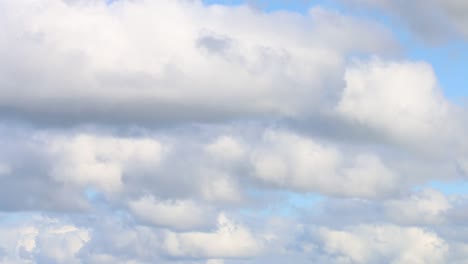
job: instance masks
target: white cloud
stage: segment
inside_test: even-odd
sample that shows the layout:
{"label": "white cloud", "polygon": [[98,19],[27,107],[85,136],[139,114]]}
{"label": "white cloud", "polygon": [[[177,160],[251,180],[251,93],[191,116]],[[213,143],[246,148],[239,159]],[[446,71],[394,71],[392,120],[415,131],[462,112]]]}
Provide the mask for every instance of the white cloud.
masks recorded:
{"label": "white cloud", "polygon": [[[440,149],[449,138],[457,133],[455,123],[457,113],[454,108],[442,95],[437,82],[436,77],[430,65],[422,62],[390,62],[374,59],[368,62],[357,62],[348,68],[345,75],[346,85],[339,103],[336,109],[345,118],[376,130],[379,135],[383,135],[406,146],[418,147],[427,151]],[[433,144],[426,144],[429,140]]]}
{"label": "white cloud", "polygon": [[425,189],[419,193],[413,194],[409,197],[406,197],[399,200],[390,200],[385,202],[384,206],[387,213],[394,223],[409,224],[422,224],[426,223],[431,224],[441,224],[445,219],[445,215],[452,206],[448,198],[438,191],[430,189]]}
{"label": "white cloud", "polygon": [[81,228],[52,219],[37,217],[35,221],[30,223],[24,223],[4,225],[0,228],[0,248],[4,249],[6,254],[0,258],[3,263],[36,263],[40,262],[55,263],[81,263],[77,255],[81,249],[90,239],[90,234],[87,229]]}
{"label": "white cloud", "polygon": [[392,225],[363,225],[344,230],[333,230],[326,228],[319,231],[324,244],[325,251],[330,254],[335,262],[330,263],[368,263],[385,262],[399,264],[416,263],[446,263],[448,257],[449,247],[446,242],[435,234],[416,227],[412,227],[404,228]]}
{"label": "white cloud", "polygon": [[378,157],[371,154],[359,153],[353,153],[353,158],[346,156],[336,147],[319,144],[311,139],[290,133],[269,131],[265,133],[263,145],[253,151],[252,158],[252,165],[254,169],[254,177],[282,188],[287,188],[299,191],[316,192],[331,195],[373,198],[387,195],[395,190],[398,179],[397,175],[388,168]]}
{"label": "white cloud", "polygon": [[182,200],[165,201],[155,200],[154,197],[150,197],[146,196],[134,201],[129,201],[129,207],[132,213],[143,221],[157,226],[180,230],[191,230],[210,227],[210,225],[214,225],[216,217],[213,210],[208,207],[200,205],[194,201]]}
{"label": "white cloud", "polygon": [[[371,17],[350,16],[353,12],[314,7],[302,14],[284,11],[263,12],[248,5],[235,6],[205,5],[200,1],[98,0],[0,0],[0,24],[3,30],[0,39],[0,209],[0,253],[1,263],[88,263],[92,264],[131,263],[191,264],[270,263],[465,263],[467,258],[466,198],[449,196],[431,189],[415,190],[434,179],[455,179],[466,173],[468,167],[463,112],[443,96],[434,71],[429,63],[391,59],[400,50],[390,30]],[[422,1],[363,0],[395,12],[407,7],[400,17],[417,23],[427,21],[427,10],[422,10],[422,16],[414,16],[414,8],[421,6]],[[463,10],[464,4],[431,0],[426,7],[447,15],[448,24],[439,28],[451,28],[464,35],[463,20],[454,10]]]}
{"label": "white cloud", "polygon": [[212,143],[206,146],[206,151],[215,158],[217,158],[229,161],[234,161],[238,160],[244,156],[246,151],[244,146],[233,138],[228,136],[224,136],[217,139]]}
{"label": "white cloud", "polygon": [[201,188],[201,196],[206,200],[212,203],[238,203],[244,201],[243,192],[239,183],[235,176],[230,175],[223,171],[211,171],[207,170],[202,172],[204,177],[200,178]]}
{"label": "white cloud", "polygon": [[81,261],[77,258],[77,254],[83,246],[85,244],[90,240],[90,236],[89,231],[78,228],[74,226],[67,225],[49,229],[47,231],[39,233],[36,239],[37,246],[39,249],[37,259],[45,261],[54,261],[58,263],[80,263]]}
{"label": "white cloud", "polygon": [[208,264],[224,264],[224,261],[221,259],[212,259],[210,260],[209,260],[205,263]]}
{"label": "white cloud", "polygon": [[6,29],[0,45],[0,49],[9,51],[0,53],[4,74],[0,75],[0,105],[3,113],[11,113],[31,121],[65,124],[89,121],[111,123],[119,122],[149,124],[155,121],[195,120],[200,121],[274,114],[297,117],[314,113],[323,99],[336,92],[347,54],[357,51],[383,53],[395,46],[390,33],[383,27],[371,21],[358,19],[316,7],[306,16],[299,16],[292,13],[260,13],[247,7],[205,7],[198,1],[134,1],[120,0],[107,5],[102,1],[73,1],[69,3],[59,0],[49,0],[41,3],[27,0],[17,1],[1,1],[0,8],[6,12],[0,18]]}
{"label": "white cloud", "polygon": [[51,171],[53,179],[69,184],[75,184],[81,186],[94,185],[104,191],[109,192],[119,192],[123,187],[122,179],[123,173],[132,174],[129,169],[135,170],[135,165],[156,167],[161,160],[163,153],[163,147],[157,140],[151,139],[116,138],[112,137],[89,135],[77,135],[71,138],[63,138],[59,137],[51,138],[48,151],[54,160],[54,166]]}
{"label": "white cloud", "polygon": [[174,257],[197,258],[249,258],[259,255],[263,249],[263,242],[253,235],[248,228],[234,223],[223,215],[220,215],[218,219],[218,229],[212,233],[195,232],[179,233],[168,233],[164,242],[164,247],[168,254]]}

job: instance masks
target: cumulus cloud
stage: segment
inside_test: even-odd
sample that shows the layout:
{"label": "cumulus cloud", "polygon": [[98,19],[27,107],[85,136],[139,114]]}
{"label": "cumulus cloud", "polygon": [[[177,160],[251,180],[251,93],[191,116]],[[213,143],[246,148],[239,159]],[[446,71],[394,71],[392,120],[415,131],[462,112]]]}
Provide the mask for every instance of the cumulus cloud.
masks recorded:
{"label": "cumulus cloud", "polygon": [[209,226],[210,224],[214,224],[215,215],[213,211],[192,201],[179,200],[157,201],[152,197],[143,197],[137,200],[129,202],[129,207],[135,216],[141,219],[141,220],[157,226],[168,227],[178,230],[192,230]]}
{"label": "cumulus cloud", "polygon": [[107,192],[119,191],[122,187],[122,178],[124,174],[131,177],[130,171],[133,167],[157,166],[161,159],[163,154],[163,147],[158,141],[150,139],[116,138],[110,137],[98,137],[91,135],[76,135],[72,140],[65,138],[53,138],[49,139],[49,152],[56,165],[51,170],[52,176],[55,180],[85,186],[89,184],[93,184],[98,187]]}
{"label": "cumulus cloud", "polygon": [[[410,146],[422,148],[426,151],[430,151],[431,147],[437,149],[446,144],[449,139],[458,133],[456,123],[458,119],[456,109],[442,96],[434,73],[430,65],[422,62],[385,62],[375,58],[369,62],[359,62],[348,68],[345,75],[346,85],[336,109],[344,117],[378,131],[378,134],[387,136],[405,146]],[[427,145],[428,140],[434,143],[431,145]]]}
{"label": "cumulus cloud", "polygon": [[[0,45],[2,61],[0,113],[11,118],[18,117],[33,121],[72,124],[91,121],[107,123],[119,122],[148,124],[152,122],[189,120],[204,121],[272,114],[295,116],[313,113],[324,97],[337,87],[346,57],[353,52],[383,52],[396,45],[388,31],[374,22],[347,17],[339,13],[319,8],[312,9],[309,15],[301,16],[290,13],[262,14],[245,6],[235,8],[220,6],[207,7],[198,1],[114,1],[107,5],[104,1],[73,1],[49,0],[43,3],[26,1],[0,2],[4,14],[0,18],[7,29]],[[56,23],[59,19],[67,22]]]}
{"label": "cumulus cloud", "polygon": [[[169,133],[166,129],[153,134],[148,131],[132,137],[105,132],[44,131],[15,136],[8,142],[16,146],[14,151],[10,148],[1,157],[10,168],[2,178],[8,187],[23,188],[24,182],[43,182],[24,197],[4,191],[4,197],[19,197],[15,203],[3,202],[12,211],[39,209],[48,211],[73,210],[78,206],[84,216],[91,217],[95,211],[101,218],[108,218],[108,213],[122,220],[98,223],[73,216],[75,223],[60,219],[68,229],[86,230],[90,237],[79,249],[76,242],[47,233],[50,250],[70,242],[70,255],[42,250],[44,255],[23,254],[33,259],[59,263],[64,261],[98,263],[123,262],[150,263],[155,260],[186,263],[212,259],[250,258],[252,263],[270,261],[264,254],[274,247],[279,261],[292,253],[300,264],[304,256],[298,250],[308,252],[318,259],[327,259],[339,253],[342,259],[356,259],[372,263],[377,256],[356,256],[351,246],[329,247],[324,237],[323,246],[314,234],[312,241],[295,236],[304,228],[312,229],[337,230],[355,225],[387,224],[404,229],[413,226],[429,227],[430,231],[450,243],[455,243],[444,237],[454,229],[451,225],[464,220],[464,216],[456,213],[464,205],[436,191],[429,190],[413,193],[410,182],[403,176],[416,177],[405,170],[406,158],[389,157],[380,151],[361,150],[321,138],[313,137],[287,130],[258,127],[246,133],[231,126],[219,128],[208,126],[193,134],[193,127]],[[313,193],[324,195],[324,201],[311,208],[300,206],[311,219],[288,223],[296,230],[290,235],[286,231],[289,227],[276,224],[260,225],[276,213],[292,206],[277,199],[285,199],[270,193],[284,192]],[[403,247],[389,252],[382,248],[382,256],[392,258],[403,252]],[[29,170],[41,172],[37,175],[21,174],[20,164],[30,164]],[[243,223],[225,217],[222,212],[237,216]],[[323,247],[330,255],[323,256],[316,251]],[[105,168],[99,173],[89,168],[94,166]],[[43,243],[40,236],[34,235],[34,243]],[[449,249],[462,251],[462,243]],[[303,226],[310,221],[318,226],[312,227]],[[40,165],[31,161],[41,156]],[[4,135],[9,133],[10,128],[1,130]],[[34,225],[35,234],[41,231]],[[35,153],[33,157],[28,157],[27,153]],[[107,168],[117,168],[115,173]],[[298,210],[289,208],[291,214]],[[427,182],[432,176],[425,175]],[[337,219],[336,215],[347,215]],[[13,237],[12,241],[23,241]]]}
{"label": "cumulus cloud", "polygon": [[82,263],[77,255],[80,250],[90,239],[90,234],[87,229],[81,228],[53,219],[37,217],[35,221],[30,223],[24,223],[21,225],[15,225],[3,226],[0,230],[1,235],[0,246],[4,249],[6,254],[0,258],[5,263],[35,263],[39,262],[50,263]]}
{"label": "cumulus cloud", "polygon": [[448,198],[439,192],[429,189],[421,191],[421,193],[415,194],[408,198],[406,197],[399,200],[391,200],[385,203],[385,209],[389,216],[395,223],[412,224],[425,224],[423,223],[435,224],[440,223],[445,220],[445,214],[450,210],[452,206]]}
{"label": "cumulus cloud", "polygon": [[[126,263],[197,264],[274,263],[465,263],[468,258],[466,197],[431,188],[433,181],[462,181],[468,172],[465,110],[447,99],[431,64],[405,58],[391,23],[382,24],[371,16],[357,16],[345,6],[313,6],[307,1],[281,1],[271,2],[258,1],[237,5],[207,4],[201,1],[95,0],[0,1],[0,24],[3,30],[0,40],[0,263],[86,263],[95,264]],[[456,10],[463,10],[463,3],[427,1],[419,16],[412,15],[424,2],[352,0],[361,7],[371,5],[390,12],[423,37],[434,39],[451,35],[466,35],[462,18]],[[283,10],[284,4],[301,6],[301,13]],[[444,18],[439,24],[433,17]]]}
{"label": "cumulus cloud", "polygon": [[[406,172],[391,162],[392,168],[384,162],[378,153],[348,150],[344,146],[284,130],[259,129],[252,137],[237,135],[215,135],[206,141],[199,135],[193,135],[189,139],[179,135],[151,135],[133,138],[106,135],[78,134],[63,135],[54,133],[33,135],[37,140],[33,150],[43,157],[43,165],[45,169],[41,177],[54,184],[61,185],[82,196],[89,190],[94,190],[119,203],[123,199],[131,198],[135,206],[155,206],[164,200],[190,200],[194,198],[213,204],[242,204],[253,198],[245,189],[249,186],[262,190],[273,188],[308,193],[312,192],[341,197],[379,198],[395,195],[407,188],[408,181],[400,177]],[[20,184],[20,179],[8,177],[11,181]]]}
{"label": "cumulus cloud", "polygon": [[253,152],[252,157],[252,165],[254,169],[254,176],[268,183],[284,188],[284,187],[299,191],[319,192],[331,195],[372,198],[394,192],[397,185],[398,176],[388,168],[383,163],[377,156],[363,153],[353,153],[354,157],[348,157],[337,148],[320,144],[308,138],[286,133],[270,132],[265,133],[265,141],[263,146]]}
{"label": "cumulus cloud", "polygon": [[218,228],[216,232],[210,233],[193,232],[177,234],[173,233],[168,233],[163,246],[169,255],[174,257],[197,258],[250,258],[260,254],[263,249],[262,241],[254,236],[247,228],[233,223],[223,215],[220,215],[218,219]]}
{"label": "cumulus cloud", "polygon": [[323,229],[319,230],[320,235],[324,243],[324,249],[331,255],[336,253],[336,257],[330,258],[330,263],[373,263],[383,261],[391,263],[446,263],[449,251],[449,247],[446,242],[435,234],[426,231],[422,229],[413,227],[403,228],[391,225],[384,225],[380,226],[360,226],[354,227],[349,230],[337,230]]}
{"label": "cumulus cloud", "polygon": [[244,146],[239,142],[238,142],[233,138],[228,136],[224,136],[217,139],[212,143],[206,146],[206,150],[213,158],[217,159],[219,158],[223,160],[233,161],[241,159],[245,154],[246,151]]}

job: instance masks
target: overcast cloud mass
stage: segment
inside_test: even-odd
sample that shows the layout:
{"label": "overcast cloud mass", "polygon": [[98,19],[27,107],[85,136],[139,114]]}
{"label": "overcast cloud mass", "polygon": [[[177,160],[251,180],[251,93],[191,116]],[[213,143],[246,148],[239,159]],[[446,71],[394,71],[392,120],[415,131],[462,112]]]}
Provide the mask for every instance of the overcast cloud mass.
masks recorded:
{"label": "overcast cloud mass", "polygon": [[445,49],[454,43],[464,46],[468,40],[468,2],[435,0],[246,1],[236,4],[230,1],[171,0],[0,0],[0,229],[0,264],[38,264],[145,264],[221,264],[306,263],[409,264],[468,263],[468,188],[465,184],[468,173],[468,123],[463,96],[450,96],[439,78],[450,79],[451,75],[441,75],[432,57],[415,59],[410,50]]}

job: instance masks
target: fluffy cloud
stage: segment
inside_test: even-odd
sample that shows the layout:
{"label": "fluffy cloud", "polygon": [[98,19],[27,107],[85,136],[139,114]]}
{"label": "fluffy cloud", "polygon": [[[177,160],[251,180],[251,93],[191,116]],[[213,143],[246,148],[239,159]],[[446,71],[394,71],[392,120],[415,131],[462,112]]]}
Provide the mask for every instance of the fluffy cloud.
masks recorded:
{"label": "fluffy cloud", "polygon": [[178,200],[158,201],[151,197],[143,197],[137,200],[129,202],[129,207],[132,213],[143,221],[157,226],[168,227],[178,230],[193,230],[197,228],[209,227],[215,217],[212,211],[208,208],[202,206],[192,201]]}
{"label": "fluffy cloud", "polygon": [[330,259],[330,263],[373,263],[383,261],[391,263],[446,263],[449,251],[449,247],[446,242],[435,234],[431,233],[419,228],[410,227],[406,228],[390,225],[384,225],[380,226],[360,226],[354,227],[349,230],[339,230],[321,229],[319,232],[321,237],[324,242],[324,248],[327,253],[331,255],[337,255]]}
{"label": "fluffy cloud", "polygon": [[177,234],[173,233],[168,233],[163,246],[169,255],[174,257],[197,258],[244,258],[253,257],[261,253],[263,249],[262,241],[257,238],[245,227],[237,225],[233,223],[223,215],[220,215],[218,219],[218,229],[213,233],[209,233],[193,232]]}
{"label": "fluffy cloud", "polygon": [[3,263],[35,263],[39,262],[52,263],[81,263],[77,255],[80,250],[90,239],[90,234],[88,230],[81,228],[52,219],[37,217],[36,221],[31,223],[25,223],[22,225],[15,225],[3,226],[0,230],[1,235],[0,246],[6,254],[0,257]]}
{"label": "fluffy cloud", "polygon": [[0,8],[6,12],[0,19],[7,29],[0,43],[0,56],[2,63],[0,112],[3,116],[24,118],[32,121],[65,124],[92,121],[106,123],[118,122],[149,124],[155,121],[173,122],[179,120],[194,120],[201,121],[274,114],[285,116],[310,115],[338,89],[346,57],[353,52],[383,52],[392,47],[393,39],[386,29],[373,22],[354,18],[320,8],[312,9],[309,15],[303,16],[283,12],[267,14],[245,7],[204,6],[199,1],[114,1],[107,5],[104,1],[74,1],[48,0],[43,2],[25,1],[1,1]]}
{"label": "fluffy cloud", "polygon": [[51,160],[47,158],[46,147],[47,143],[38,137],[23,134],[28,132],[24,132],[16,133],[15,129],[11,130],[2,128],[0,140],[2,147],[0,154],[0,159],[6,168],[3,172],[0,177],[2,184],[0,184],[0,209],[9,211],[15,210],[48,210],[55,211],[82,210],[89,207],[89,205],[80,192],[76,190],[73,186],[61,184],[50,177]]}
{"label": "fluffy cloud", "polygon": [[[435,75],[430,65],[422,62],[385,62],[375,58],[369,62],[359,62],[348,68],[345,75],[346,85],[338,105],[337,110],[340,114],[354,122],[358,122],[375,130],[380,135],[384,135],[396,141],[405,146],[410,146],[422,148],[426,151],[433,149],[439,149],[446,144],[448,139],[458,133],[456,123],[457,119],[455,107],[446,101],[438,87]],[[425,143],[429,141],[433,142],[432,146]]]}
{"label": "fluffy cloud", "polygon": [[65,138],[53,138],[49,139],[49,154],[56,163],[51,172],[53,178],[58,181],[84,186],[91,184],[107,192],[112,192],[119,191],[122,187],[122,178],[124,174],[131,177],[131,171],[138,167],[157,166],[162,157],[163,147],[158,141],[150,139],[116,138],[110,137],[98,137],[90,135],[76,135],[72,140]]}
{"label": "fluffy cloud", "polygon": [[371,198],[394,192],[399,177],[383,164],[378,157],[370,154],[358,153],[352,158],[347,157],[338,149],[332,146],[322,145],[310,139],[292,134],[284,133],[266,132],[264,144],[258,150],[254,150],[252,156],[252,162],[254,169],[254,176],[266,182],[271,183],[282,188],[289,188],[300,191],[313,191],[333,195]]}
{"label": "fluffy cloud", "polygon": [[423,223],[435,224],[440,223],[445,220],[444,217],[448,210],[450,210],[452,206],[449,200],[442,194],[434,190],[428,189],[421,192],[422,193],[415,194],[408,198],[406,197],[399,200],[391,200],[385,203],[385,208],[390,217],[395,223],[412,224],[425,224]]}
{"label": "fluffy cloud", "polygon": [[[407,182],[400,177],[401,171],[395,171],[386,165],[378,155],[373,153],[348,150],[341,146],[284,130],[260,130],[256,131],[254,137],[215,135],[207,141],[196,135],[187,140],[181,135],[164,135],[133,138],[106,135],[76,134],[64,136],[60,134],[40,134],[33,136],[37,141],[34,150],[44,157],[44,165],[47,169],[41,177],[51,182],[73,189],[78,193],[84,193],[90,188],[115,201],[133,197],[133,208],[147,208],[137,211],[146,211],[150,207],[158,211],[164,203],[159,203],[158,199],[167,200],[183,200],[195,197],[213,204],[236,204],[243,203],[250,199],[243,188],[249,185],[260,190],[272,187],[301,192],[315,192],[333,196],[346,197],[378,198],[397,194]],[[152,194],[158,200],[153,200],[148,194]],[[167,188],[179,189],[173,191]]]}
{"label": "fluffy cloud", "polygon": [[[14,152],[4,140],[7,151],[1,157],[10,168],[2,178],[9,187],[23,187],[22,183],[36,180],[53,187],[49,192],[31,192],[25,197],[19,196],[16,203],[4,203],[14,211],[36,208],[49,211],[73,210],[82,203],[82,217],[72,217],[74,223],[61,219],[70,231],[70,224],[78,230],[89,230],[89,240],[77,249],[78,242],[47,233],[51,250],[57,247],[56,243],[68,246],[71,253],[65,255],[52,251],[42,250],[43,255],[27,255],[31,258],[60,263],[64,261],[94,263],[110,263],[116,261],[124,263],[146,263],[176,260],[187,263],[211,259],[223,259],[250,258],[252,263],[272,260],[265,256],[271,247],[277,262],[292,253],[298,264],[304,261],[303,251],[322,261],[331,261],[333,255],[340,254],[342,260],[351,259],[373,262],[378,256],[368,255],[358,256],[359,250],[347,244],[338,246],[335,237],[344,228],[384,223],[403,230],[403,237],[411,226],[425,238],[430,233],[450,245],[449,250],[462,257],[464,242],[456,243],[458,239],[450,236],[454,229],[451,225],[463,221],[464,216],[456,213],[464,205],[431,189],[413,193],[408,180],[402,176],[415,177],[402,169],[408,161],[403,157],[404,162],[395,157],[390,158],[383,152],[351,148],[347,145],[282,129],[264,129],[260,126],[246,133],[231,126],[214,128],[210,126],[201,128],[194,135],[192,126],[172,132],[164,129],[154,134],[139,131],[140,135],[131,137],[112,132],[82,132],[46,131],[16,136],[7,142],[16,146]],[[297,192],[300,197],[306,193],[318,193],[324,196],[323,201],[310,208],[299,205],[311,219],[289,223],[295,231],[288,235],[288,227],[276,224],[260,225],[279,211],[286,210],[293,216],[298,209],[274,194],[286,191]],[[412,253],[405,253],[404,247],[391,249],[382,247],[380,256],[398,259]],[[330,238],[311,233],[304,238],[297,234],[302,228],[328,230]],[[109,218],[108,213],[121,220],[99,223],[82,219],[92,217],[94,211],[102,218]],[[29,170],[41,172],[35,176],[20,174],[19,165],[30,163]],[[40,227],[33,225],[34,244],[41,242]],[[95,166],[118,168],[117,173],[111,170],[97,171],[77,168],[89,168]],[[369,242],[353,233],[349,235],[365,248]],[[225,218],[221,212],[236,216],[241,222]],[[41,156],[41,166],[30,161]],[[2,130],[3,134],[11,133],[12,128]],[[316,252],[321,248],[326,251],[327,255]],[[309,227],[304,223],[313,223],[317,226]],[[27,153],[36,153],[29,159]],[[337,219],[336,215],[347,215]],[[448,253],[442,253],[445,260]],[[22,241],[19,237],[12,241]]]}
{"label": "fluffy cloud", "polygon": [[212,143],[206,146],[206,150],[213,158],[217,159],[219,158],[223,160],[232,161],[238,160],[242,158],[245,154],[245,147],[241,143],[237,142],[234,138],[228,136],[224,136],[217,139]]}
{"label": "fluffy cloud", "polygon": [[[419,161],[412,156],[390,156],[385,152],[368,149],[355,149],[343,144],[282,129],[265,129],[259,126],[247,134],[230,126],[226,126],[218,131],[204,128],[188,137],[184,134],[191,131],[191,127],[180,128],[175,133],[164,130],[152,135],[147,131],[133,137],[116,135],[108,132],[65,133],[53,131],[33,133],[29,135],[16,136],[9,144],[16,145],[15,150],[6,148],[4,159],[9,169],[2,177],[13,188],[33,188],[33,183],[37,182],[45,186],[55,186],[51,191],[43,193],[35,189],[19,200],[17,205],[10,203],[10,209],[17,210],[46,204],[51,208],[88,208],[95,198],[126,207],[129,201],[141,212],[168,209],[172,200],[176,211],[178,201],[199,201],[216,207],[245,205],[257,199],[255,193],[276,190],[286,190],[302,193],[317,193],[329,196],[372,199],[395,197],[409,191],[412,185],[440,178],[440,173],[453,173],[458,167],[444,160],[432,165],[425,165],[428,169],[418,170],[426,160]],[[166,226],[171,220],[159,222],[148,215],[143,220]],[[27,164],[30,172],[24,173],[23,164]],[[5,188],[5,196],[10,192]]]}
{"label": "fluffy cloud", "polygon": [[[261,0],[252,5],[207,5],[200,1],[98,0],[0,0],[0,24],[3,30],[0,42],[0,263],[85,263],[96,264],[125,263],[198,264],[273,263],[465,263],[468,256],[466,197],[428,188],[433,180],[462,180],[468,170],[468,144],[463,110],[445,98],[431,65],[426,62],[405,59],[391,30],[371,17],[358,18],[346,9],[335,11],[334,5],[316,6],[299,14],[287,11],[261,11]],[[411,28],[426,36],[419,23],[427,28],[450,29],[456,34],[465,35],[464,20],[453,10],[463,10],[463,3],[428,1],[420,17],[412,14],[423,2],[355,0],[388,10],[410,24]],[[445,22],[434,27],[426,19],[442,16]]]}

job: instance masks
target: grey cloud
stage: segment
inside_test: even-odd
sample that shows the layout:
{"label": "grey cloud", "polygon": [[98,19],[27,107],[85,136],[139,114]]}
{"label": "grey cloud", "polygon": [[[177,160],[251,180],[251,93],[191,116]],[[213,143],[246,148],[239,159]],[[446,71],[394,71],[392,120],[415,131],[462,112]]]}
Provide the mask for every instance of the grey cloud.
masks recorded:
{"label": "grey cloud", "polygon": [[377,9],[389,14],[401,24],[406,27],[422,40],[432,45],[438,45],[447,43],[452,40],[459,38],[464,39],[468,36],[468,32],[466,29],[467,21],[464,14],[466,13],[468,6],[464,1],[446,1],[442,0],[416,1],[398,1],[376,0],[353,0],[349,1],[340,1],[346,4],[351,4],[358,8],[369,7]]}
{"label": "grey cloud", "polygon": [[28,210],[62,211],[77,210],[79,211],[88,209],[89,205],[81,191],[72,187],[64,185],[48,177],[50,163],[45,156],[40,142],[35,142],[35,140],[9,136],[1,139],[2,149],[1,158],[9,167],[9,172],[5,173],[0,176],[0,208],[7,211]]}
{"label": "grey cloud", "polygon": [[197,46],[200,48],[206,49],[209,52],[215,54],[220,54],[222,55],[224,53],[230,48],[232,44],[231,45],[232,40],[229,38],[224,36],[220,36],[212,34],[204,34],[198,38],[196,42]]}

